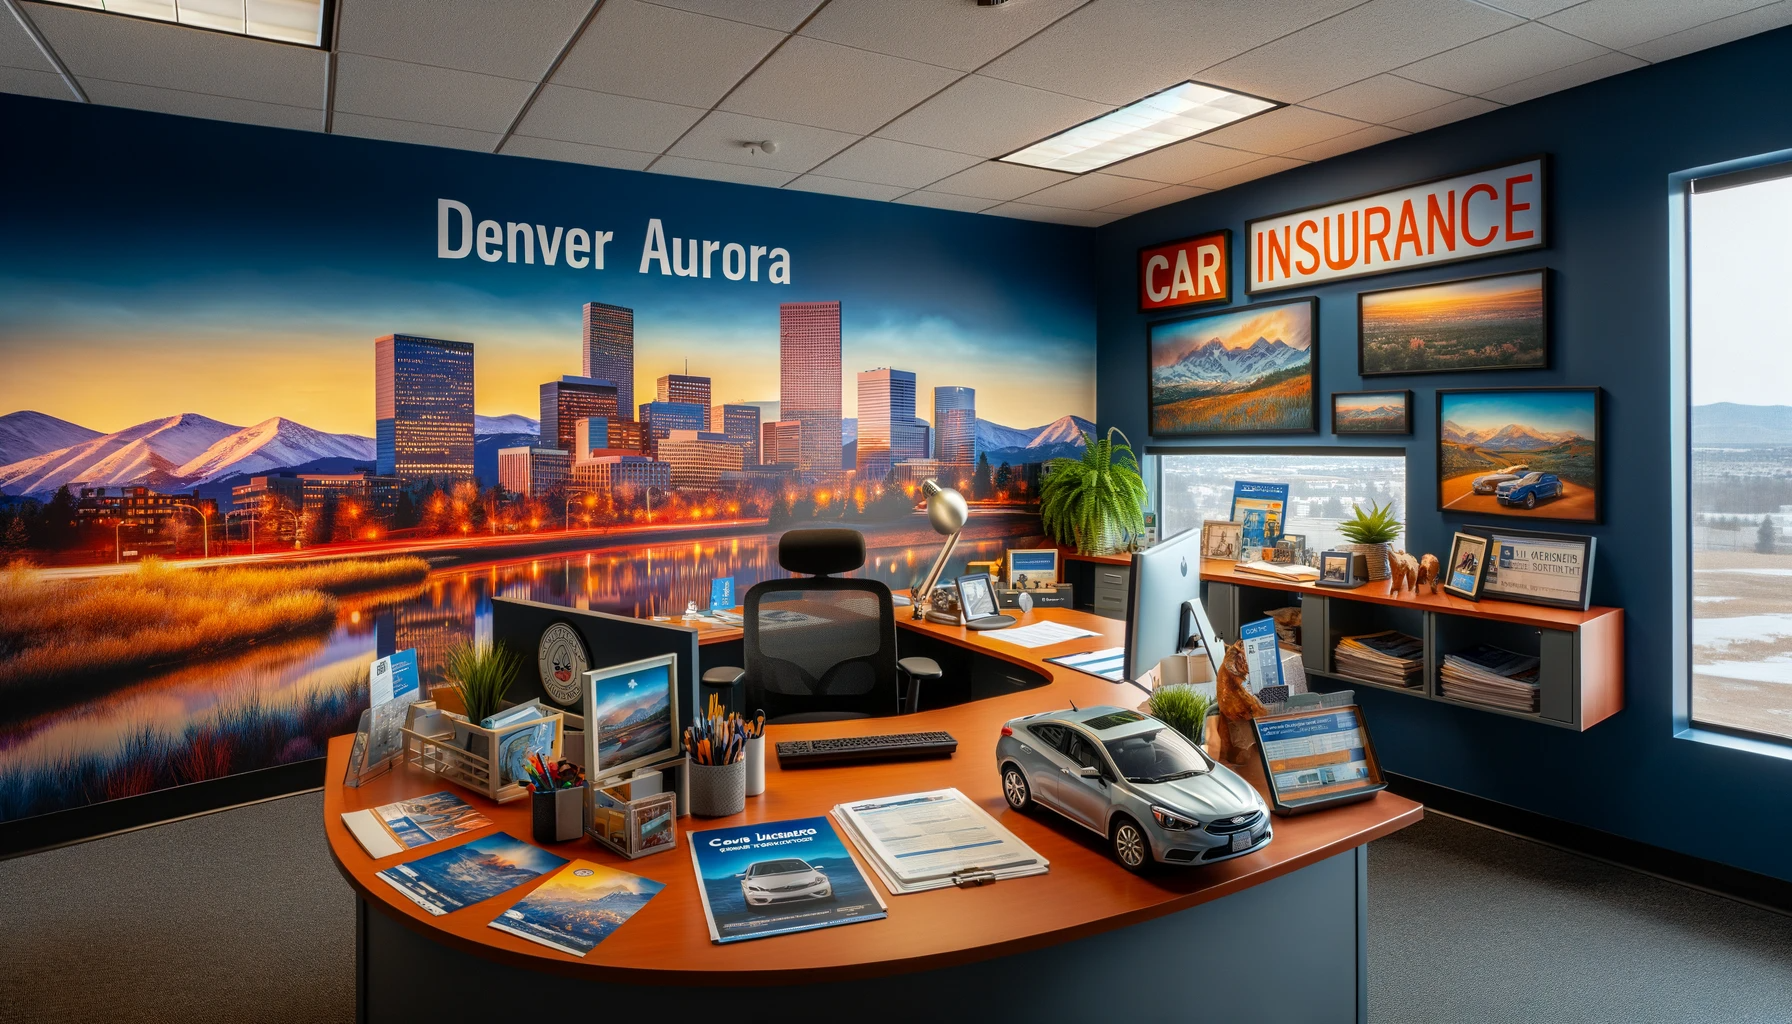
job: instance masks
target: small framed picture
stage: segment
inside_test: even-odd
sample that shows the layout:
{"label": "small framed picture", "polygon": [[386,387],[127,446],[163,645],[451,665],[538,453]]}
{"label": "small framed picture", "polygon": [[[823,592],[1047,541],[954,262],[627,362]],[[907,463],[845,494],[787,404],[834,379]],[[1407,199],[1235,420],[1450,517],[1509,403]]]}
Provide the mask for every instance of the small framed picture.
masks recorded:
{"label": "small framed picture", "polygon": [[1443,589],[1457,596],[1479,601],[1487,567],[1488,537],[1462,532],[1456,532],[1453,538],[1450,556],[1444,572]]}
{"label": "small framed picture", "polygon": [[1241,556],[1243,524],[1226,520],[1205,520],[1202,527],[1201,551],[1203,558],[1237,561]]}
{"label": "small framed picture", "polygon": [[1320,575],[1316,585],[1342,588],[1351,588],[1359,586],[1366,582],[1366,561],[1362,555],[1346,551],[1327,551],[1319,553],[1319,565]]}
{"label": "small framed picture", "polygon": [[[1057,548],[1045,549],[1008,549],[1005,554],[1006,574],[1009,590],[1055,590],[1058,581],[1059,565]],[[975,567],[968,567],[967,571],[976,571]]]}
{"label": "small framed picture", "polygon": [[1389,391],[1334,392],[1331,396],[1331,422],[1333,435],[1407,435],[1412,433],[1412,415],[1413,393],[1409,390],[1387,390]]}
{"label": "small framed picture", "polygon": [[1483,587],[1484,595],[1526,603],[1584,611],[1589,607],[1596,539],[1590,536],[1539,532],[1487,527],[1475,529],[1488,536],[1491,542]]}

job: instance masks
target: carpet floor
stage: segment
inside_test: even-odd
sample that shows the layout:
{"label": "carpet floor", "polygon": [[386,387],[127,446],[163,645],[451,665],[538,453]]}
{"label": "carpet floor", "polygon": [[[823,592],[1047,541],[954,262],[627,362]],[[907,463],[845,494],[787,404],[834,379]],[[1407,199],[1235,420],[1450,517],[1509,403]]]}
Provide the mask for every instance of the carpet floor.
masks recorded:
{"label": "carpet floor", "polygon": [[[1372,845],[1369,861],[1370,1017],[1375,1024],[1653,1024],[1657,1022],[1792,1023],[1792,919],[1438,815],[1419,824]],[[354,898],[331,864],[319,824],[322,796],[308,793],[0,863],[0,1022],[347,1022],[353,1018]]]}

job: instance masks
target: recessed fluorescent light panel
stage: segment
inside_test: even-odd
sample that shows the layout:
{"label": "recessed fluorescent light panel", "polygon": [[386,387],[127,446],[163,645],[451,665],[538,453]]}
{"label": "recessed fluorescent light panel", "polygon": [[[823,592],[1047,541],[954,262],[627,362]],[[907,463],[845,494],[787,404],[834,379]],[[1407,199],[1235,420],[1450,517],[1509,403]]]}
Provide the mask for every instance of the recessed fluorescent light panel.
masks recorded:
{"label": "recessed fluorescent light panel", "polygon": [[258,38],[317,47],[323,46],[325,0],[45,0],[58,5],[102,10],[106,12]]}
{"label": "recessed fluorescent light panel", "polygon": [[1283,104],[1190,81],[1171,87],[1000,158],[1005,161],[1080,175],[1149,151],[1192,138],[1277,107]]}

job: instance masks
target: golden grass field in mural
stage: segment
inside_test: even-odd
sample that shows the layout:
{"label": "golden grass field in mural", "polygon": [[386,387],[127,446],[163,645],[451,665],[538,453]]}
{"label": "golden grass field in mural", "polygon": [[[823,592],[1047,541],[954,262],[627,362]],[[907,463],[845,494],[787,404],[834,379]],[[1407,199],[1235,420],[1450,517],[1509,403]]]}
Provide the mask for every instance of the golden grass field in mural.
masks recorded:
{"label": "golden grass field in mural", "polygon": [[334,594],[424,580],[429,567],[421,558],[403,557],[272,567],[238,567],[210,570],[172,569],[151,559],[129,575],[75,580],[52,580],[27,567],[11,568],[0,583],[0,688],[28,687],[109,672],[148,667],[215,653],[239,644],[331,626],[337,613]]}
{"label": "golden grass field in mural", "polygon": [[1313,396],[1310,378],[1304,373],[1257,390],[1189,399],[1158,406],[1152,410],[1152,433],[1181,434],[1197,426],[1200,432],[1247,432],[1307,429],[1311,422]]}

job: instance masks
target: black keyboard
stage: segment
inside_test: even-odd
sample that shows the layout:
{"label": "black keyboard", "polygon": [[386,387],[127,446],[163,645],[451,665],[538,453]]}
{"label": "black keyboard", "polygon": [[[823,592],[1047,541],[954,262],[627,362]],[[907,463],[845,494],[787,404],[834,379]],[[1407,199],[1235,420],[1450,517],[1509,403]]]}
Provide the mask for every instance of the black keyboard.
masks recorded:
{"label": "black keyboard", "polygon": [[775,745],[781,767],[799,767],[854,762],[913,759],[951,756],[957,749],[957,740],[947,732],[923,732],[856,736],[810,740],[783,741]]}

